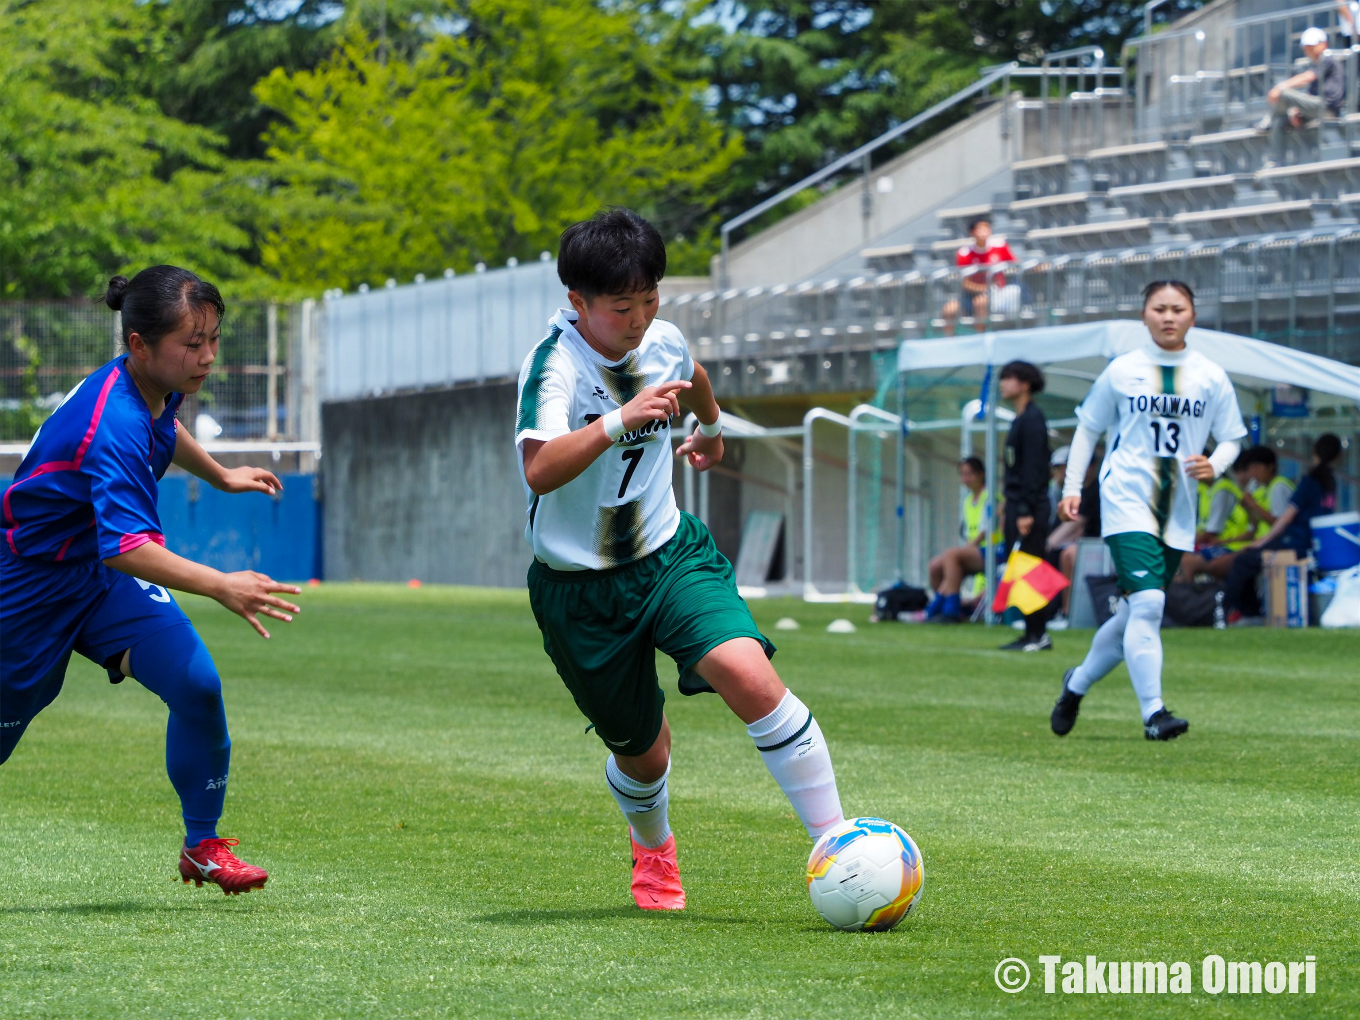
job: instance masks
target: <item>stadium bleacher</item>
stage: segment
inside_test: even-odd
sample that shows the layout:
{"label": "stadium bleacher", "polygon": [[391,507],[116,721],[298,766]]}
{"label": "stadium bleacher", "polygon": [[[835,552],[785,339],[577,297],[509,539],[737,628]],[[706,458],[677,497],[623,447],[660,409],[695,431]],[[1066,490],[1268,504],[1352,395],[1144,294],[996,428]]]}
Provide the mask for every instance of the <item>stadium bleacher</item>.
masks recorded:
{"label": "stadium bleacher", "polygon": [[[1225,25],[1223,45],[1199,48],[1199,66],[1168,62],[1180,39],[1175,31],[1135,41],[1140,71],[1126,74],[1121,88],[1049,98],[1040,141],[1016,140],[1008,173],[988,199],[943,203],[914,230],[889,222],[860,250],[858,262],[837,261],[832,280],[810,275],[815,287],[758,287],[730,300],[719,290],[664,309],[711,356],[808,355],[828,365],[836,354],[890,342],[889,335],[932,336],[944,329],[943,306],[958,294],[963,270],[953,264],[973,216],[987,214],[1019,261],[1004,267],[1009,296],[993,300],[987,323],[961,319],[962,327],[1006,328],[1137,313],[1139,290],[1154,275],[1186,278],[1198,289],[1201,324],[1261,337],[1351,361],[1360,361],[1360,118],[1360,48],[1341,32],[1331,8],[1316,6],[1236,19]],[[1300,30],[1312,22],[1326,29],[1349,78],[1343,115],[1292,132],[1286,165],[1266,169],[1268,135],[1259,128],[1269,86],[1294,71]],[[1001,124],[1034,125],[1036,100],[1013,93]],[[1098,133],[1075,128],[1095,98],[1104,104]],[[739,348],[718,343],[724,335],[745,337]],[[1262,30],[1276,40],[1261,51]],[[740,330],[727,325],[739,311]]]}

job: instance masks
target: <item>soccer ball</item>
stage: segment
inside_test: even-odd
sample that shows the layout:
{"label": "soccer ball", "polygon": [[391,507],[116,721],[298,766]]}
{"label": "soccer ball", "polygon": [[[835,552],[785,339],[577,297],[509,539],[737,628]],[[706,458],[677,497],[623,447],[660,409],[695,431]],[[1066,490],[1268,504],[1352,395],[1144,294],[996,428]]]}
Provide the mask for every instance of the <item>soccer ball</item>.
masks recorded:
{"label": "soccer ball", "polygon": [[823,835],[815,845],[807,865],[806,876],[809,894],[815,908],[830,925],[845,931],[886,931],[894,927],[913,909],[921,895],[924,879],[923,861],[919,849],[906,831],[881,818],[866,817],[849,820]]}

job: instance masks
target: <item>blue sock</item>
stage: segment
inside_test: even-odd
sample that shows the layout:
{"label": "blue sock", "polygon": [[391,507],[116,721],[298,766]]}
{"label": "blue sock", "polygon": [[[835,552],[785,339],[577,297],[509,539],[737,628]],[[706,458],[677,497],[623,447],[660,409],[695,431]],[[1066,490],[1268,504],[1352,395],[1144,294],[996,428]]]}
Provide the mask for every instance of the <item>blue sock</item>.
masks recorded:
{"label": "blue sock", "polygon": [[957,617],[961,615],[961,599],[959,594],[957,593],[945,597],[942,610],[941,615],[948,616]]}
{"label": "blue sock", "polygon": [[228,733],[220,679],[211,657],[191,625],[183,625],[164,630],[133,646],[131,668],[137,681],[162,698],[170,709],[166,746],[167,773],[181,801],[186,831],[186,845],[191,847],[215,835],[225,798],[231,745]]}
{"label": "blue sock", "polygon": [[940,615],[946,597],[936,593],[926,607],[926,617],[932,617]]}

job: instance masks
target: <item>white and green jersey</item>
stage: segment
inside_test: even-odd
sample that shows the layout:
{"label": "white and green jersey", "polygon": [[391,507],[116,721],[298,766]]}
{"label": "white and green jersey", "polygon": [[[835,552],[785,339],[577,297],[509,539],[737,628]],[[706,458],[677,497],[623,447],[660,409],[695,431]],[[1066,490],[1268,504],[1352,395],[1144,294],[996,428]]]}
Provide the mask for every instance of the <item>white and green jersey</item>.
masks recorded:
{"label": "white and green jersey", "polygon": [[1184,460],[1202,452],[1210,435],[1219,443],[1241,439],[1246,433],[1232,384],[1222,367],[1190,348],[1168,353],[1151,342],[1145,347],[1113,359],[1098,378],[1076,413],[1081,424],[1093,432],[1105,433],[1107,453],[1099,476],[1102,536],[1141,531],[1156,536],[1171,548],[1189,551],[1194,549],[1197,509],[1197,485],[1185,475]]}
{"label": "white and green jersey", "polygon": [[[518,458],[528,506],[526,536],[538,560],[557,570],[606,569],[638,560],[657,550],[674,536],[680,518],[672,487],[672,451],[670,421],[654,421],[622,436],[573,481],[541,497],[533,493],[525,481],[522,454]],[[647,386],[693,377],[694,364],[681,331],[670,322],[655,319],[638,347],[621,362],[610,364],[590,347],[575,328],[577,312],[560,308],[545,337],[530,353],[520,372],[516,441],[517,453],[526,439],[547,441],[584,427],[630,400]]]}

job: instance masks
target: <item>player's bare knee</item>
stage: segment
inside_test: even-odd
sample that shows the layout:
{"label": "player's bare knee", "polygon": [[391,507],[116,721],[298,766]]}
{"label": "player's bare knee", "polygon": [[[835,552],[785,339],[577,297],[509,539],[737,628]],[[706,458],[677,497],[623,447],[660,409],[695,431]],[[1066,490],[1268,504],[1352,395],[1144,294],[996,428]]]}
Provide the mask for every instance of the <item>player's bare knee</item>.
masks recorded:
{"label": "player's bare knee", "polygon": [[786,690],[760,642],[750,638],[733,638],[714,648],[697,663],[694,669],[708,683],[743,722],[750,723],[767,715],[777,707]]}
{"label": "player's bare knee", "polygon": [[628,777],[638,782],[650,784],[655,782],[665,775],[670,761],[670,736],[668,726],[664,725],[650,748],[638,755],[625,755],[615,752],[614,758],[620,770]]}

